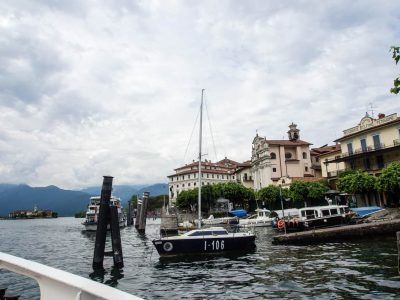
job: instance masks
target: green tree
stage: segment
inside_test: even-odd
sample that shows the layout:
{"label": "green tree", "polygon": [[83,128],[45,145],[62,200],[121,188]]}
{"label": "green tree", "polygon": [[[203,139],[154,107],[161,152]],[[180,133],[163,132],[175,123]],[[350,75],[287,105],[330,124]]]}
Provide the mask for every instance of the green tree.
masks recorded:
{"label": "green tree", "polygon": [[258,200],[267,203],[267,208],[272,210],[281,208],[280,207],[280,188],[272,184],[268,186],[259,190],[256,195]]}
{"label": "green tree", "polygon": [[289,192],[290,190],[290,195],[293,201],[296,202],[306,202],[308,197],[308,186],[307,182],[303,181],[295,181],[290,184]]}
{"label": "green tree", "polygon": [[[390,48],[392,53],[392,57],[397,65],[400,60],[400,47],[397,47],[393,46]],[[400,76],[394,79],[394,87],[390,89],[390,92],[394,94],[398,94],[400,91]]]}
{"label": "green tree", "polygon": [[359,194],[372,191],[375,189],[376,181],[376,177],[360,171],[359,171],[349,174],[338,179],[337,185],[340,190],[350,194]]}
{"label": "green tree", "polygon": [[379,191],[388,192],[395,192],[393,193],[399,192],[400,186],[400,162],[393,162],[383,169],[382,172],[377,181],[376,186]]}
{"label": "green tree", "polygon": [[324,201],[325,197],[325,193],[327,192],[328,188],[327,184],[324,182],[318,181],[316,182],[309,182],[307,183],[308,187],[308,200],[310,201],[310,205],[319,205]]}

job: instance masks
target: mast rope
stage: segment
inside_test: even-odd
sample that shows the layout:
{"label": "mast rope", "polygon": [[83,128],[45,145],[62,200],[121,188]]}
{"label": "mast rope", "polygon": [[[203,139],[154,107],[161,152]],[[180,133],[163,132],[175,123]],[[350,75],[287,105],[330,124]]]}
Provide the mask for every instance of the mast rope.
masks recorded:
{"label": "mast rope", "polygon": [[191,133],[187,146],[185,151],[184,158],[184,162],[182,163],[185,163],[186,162],[186,158],[189,147],[192,139],[193,135],[197,122],[200,112],[201,111],[198,111],[193,127]]}
{"label": "mast rope", "polygon": [[206,112],[209,128],[213,145],[213,148],[215,157],[215,161],[218,161],[218,158],[215,143],[214,136],[211,124],[209,113],[207,105],[207,103],[206,98],[204,102],[205,104]]}

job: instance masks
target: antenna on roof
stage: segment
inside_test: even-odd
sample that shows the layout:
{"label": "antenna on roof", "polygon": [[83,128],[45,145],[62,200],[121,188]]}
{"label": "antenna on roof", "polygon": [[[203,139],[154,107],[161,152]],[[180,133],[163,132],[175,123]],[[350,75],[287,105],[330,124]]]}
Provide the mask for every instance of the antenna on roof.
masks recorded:
{"label": "antenna on roof", "polygon": [[369,109],[370,107],[369,111],[371,112],[372,118],[374,118],[374,109],[373,102],[370,102],[369,105]]}

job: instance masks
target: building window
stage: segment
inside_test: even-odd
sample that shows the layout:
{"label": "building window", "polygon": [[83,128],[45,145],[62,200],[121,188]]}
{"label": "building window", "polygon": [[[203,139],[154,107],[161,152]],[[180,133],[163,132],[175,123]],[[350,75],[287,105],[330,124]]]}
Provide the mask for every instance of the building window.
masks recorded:
{"label": "building window", "polygon": [[373,137],[374,147],[375,149],[379,149],[381,148],[380,137],[379,135],[374,135]]}
{"label": "building window", "polygon": [[222,175],[222,179],[224,179],[224,175]]}
{"label": "building window", "polygon": [[207,182],[207,185],[210,185],[210,182]]}
{"label": "building window", "polygon": [[210,175],[213,177],[211,178],[214,178],[214,174]]}
{"label": "building window", "polygon": [[196,186],[196,182],[194,182],[193,185]]}
{"label": "building window", "polygon": [[206,177],[209,178],[209,174],[207,172]]}
{"label": "building window", "polygon": [[309,167],[305,166],[305,172],[308,172],[308,168]]}
{"label": "building window", "polygon": [[171,183],[173,181],[173,177],[171,177]]}
{"label": "building window", "polygon": [[179,188],[179,184],[177,184],[176,187]]}
{"label": "building window", "polygon": [[377,165],[379,169],[383,168],[384,166],[384,160],[382,155],[378,155],[380,156],[376,156]]}
{"label": "building window", "polygon": [[188,176],[188,179],[190,179],[190,173]]}
{"label": "building window", "polygon": [[365,170],[370,170],[370,162],[369,158],[365,158],[363,161]]}
{"label": "building window", "polygon": [[219,175],[217,175],[217,179],[219,179]]}
{"label": "building window", "polygon": [[185,187],[185,184],[182,184],[182,187]]}
{"label": "building window", "polygon": [[307,159],[307,153],[305,152],[302,153],[303,159]]}
{"label": "building window", "polygon": [[274,171],[272,172],[276,172],[276,168],[271,169]]}
{"label": "building window", "polygon": [[285,153],[285,158],[287,159],[291,159],[292,158],[292,154],[290,152],[286,152],[288,153]]}
{"label": "building window", "polygon": [[316,162],[319,162],[319,157],[316,157]]}
{"label": "building window", "polygon": [[235,176],[232,176],[232,179],[235,179]]}
{"label": "building window", "polygon": [[366,152],[367,150],[367,148],[366,139],[364,138],[360,140],[361,148],[362,152]]}
{"label": "building window", "polygon": [[276,154],[273,152],[271,152],[270,157],[272,159],[276,159]]}
{"label": "building window", "polygon": [[206,183],[202,182],[202,186],[203,185]]}
{"label": "building window", "polygon": [[182,177],[183,181],[185,179],[185,175],[183,175]]}
{"label": "building window", "polygon": [[353,154],[353,148],[352,143],[349,143],[347,144],[348,154],[352,155],[350,154]]}

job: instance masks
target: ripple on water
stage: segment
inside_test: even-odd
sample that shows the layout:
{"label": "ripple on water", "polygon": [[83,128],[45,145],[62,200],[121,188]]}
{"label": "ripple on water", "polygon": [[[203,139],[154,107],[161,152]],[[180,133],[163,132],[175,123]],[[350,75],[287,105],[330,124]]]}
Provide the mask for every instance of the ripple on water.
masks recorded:
{"label": "ripple on water", "polygon": [[[138,234],[134,228],[126,228],[121,231],[125,266],[123,271],[114,270],[110,259],[105,260],[105,272],[96,274],[91,269],[91,264],[95,235],[82,231],[81,219],[61,218],[51,220],[5,221],[0,223],[0,230],[2,234],[1,251],[41,262],[97,281],[102,282],[147,299],[242,299],[246,298],[251,299],[335,299],[339,298],[394,299],[400,294],[400,279],[397,273],[397,252],[395,239],[385,239],[381,241],[363,241],[355,243],[331,243],[323,245],[299,246],[272,245],[271,240],[274,233],[271,228],[260,228],[256,230],[257,238],[257,248],[255,252],[247,255],[186,258],[182,260],[160,260],[150,240],[158,236],[158,226],[150,225],[145,236]],[[0,284],[13,285],[14,290],[23,295],[22,299],[38,299],[38,287],[34,281],[0,270]]]}

